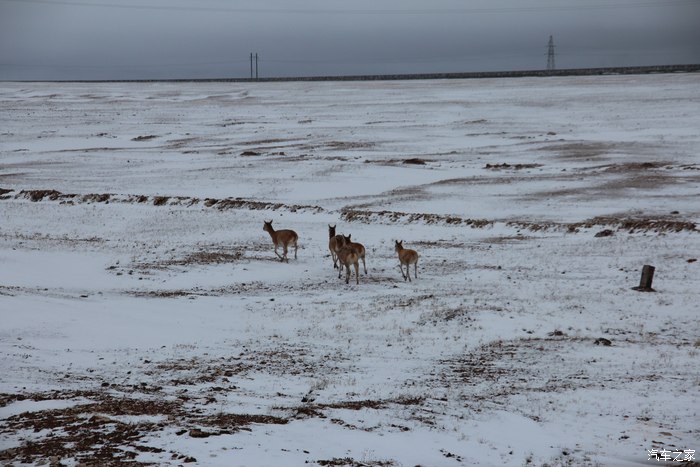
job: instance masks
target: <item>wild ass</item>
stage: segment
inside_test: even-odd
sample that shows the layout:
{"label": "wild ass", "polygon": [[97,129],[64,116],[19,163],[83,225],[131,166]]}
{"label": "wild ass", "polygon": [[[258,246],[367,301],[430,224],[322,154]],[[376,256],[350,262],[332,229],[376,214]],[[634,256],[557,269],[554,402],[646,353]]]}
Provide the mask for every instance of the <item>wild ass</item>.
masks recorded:
{"label": "wild ass", "polygon": [[[414,264],[414,275],[417,280],[417,265],[419,257],[418,253],[415,251],[410,249],[406,249],[402,246],[403,241],[395,241],[395,250],[398,254],[400,262],[400,267],[403,278],[411,281],[409,265]],[[404,276],[403,266],[406,265],[406,273]]]}
{"label": "wild ass", "polygon": [[337,263],[338,259],[337,252],[342,248],[343,240],[343,235],[336,235],[336,225],[331,226],[330,224],[328,225],[329,231],[329,248],[333,262],[333,268],[338,268]]}
{"label": "wild ass", "polygon": [[353,242],[351,240],[351,234],[347,236],[343,236],[345,241],[345,245],[353,249],[358,256],[358,258],[362,260],[365,276],[367,273],[365,258],[366,252],[365,248],[361,243]]}
{"label": "wild ass", "polygon": [[[294,246],[295,259],[297,259],[297,245],[298,237],[297,233],[292,230],[287,230],[289,229],[275,231],[272,225],[272,220],[268,221],[264,221],[264,225],[263,230],[269,233],[273,242],[275,254],[279,257],[281,261],[288,261],[287,254],[289,246]],[[283,255],[280,255],[277,251],[278,247],[283,247]]]}

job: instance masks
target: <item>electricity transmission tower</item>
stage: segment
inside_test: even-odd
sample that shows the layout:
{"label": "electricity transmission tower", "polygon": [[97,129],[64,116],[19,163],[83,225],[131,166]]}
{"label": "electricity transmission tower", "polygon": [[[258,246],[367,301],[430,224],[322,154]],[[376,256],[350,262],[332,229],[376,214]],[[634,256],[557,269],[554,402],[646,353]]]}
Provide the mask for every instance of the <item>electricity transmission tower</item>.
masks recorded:
{"label": "electricity transmission tower", "polygon": [[251,51],[250,56],[250,78],[252,81],[255,77],[256,81],[258,78],[258,53],[253,54]]}
{"label": "electricity transmission tower", "polygon": [[547,62],[547,71],[551,71],[555,70],[555,57],[553,37],[551,34],[549,37],[548,47]]}

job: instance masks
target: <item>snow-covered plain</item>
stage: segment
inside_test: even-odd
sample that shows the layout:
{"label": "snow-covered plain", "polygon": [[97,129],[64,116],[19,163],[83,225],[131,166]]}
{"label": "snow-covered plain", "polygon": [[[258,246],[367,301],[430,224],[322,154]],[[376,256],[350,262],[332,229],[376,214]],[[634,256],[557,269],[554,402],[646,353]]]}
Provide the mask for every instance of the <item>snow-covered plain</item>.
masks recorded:
{"label": "snow-covered plain", "polygon": [[[700,450],[700,261],[700,87],[698,74],[666,75],[332,83],[0,83],[0,463],[133,463],[267,466],[276,465],[641,465],[653,450]],[[366,245],[368,271],[356,285],[337,278],[328,250],[328,223]],[[298,259],[280,263],[262,226],[265,218],[300,235]],[[395,238],[421,253],[417,280],[403,281],[393,247]],[[643,264],[655,265],[654,293],[634,292]]]}

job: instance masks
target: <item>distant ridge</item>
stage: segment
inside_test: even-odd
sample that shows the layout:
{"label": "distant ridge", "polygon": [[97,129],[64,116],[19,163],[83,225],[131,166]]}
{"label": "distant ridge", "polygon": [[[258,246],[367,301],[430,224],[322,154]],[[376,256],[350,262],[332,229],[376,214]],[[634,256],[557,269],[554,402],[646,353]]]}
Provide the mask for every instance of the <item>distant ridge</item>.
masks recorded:
{"label": "distant ridge", "polygon": [[65,82],[69,83],[118,82],[278,82],[301,81],[360,81],[458,79],[495,78],[542,77],[561,76],[623,75],[638,74],[696,72],[700,72],[700,64],[687,64],[683,65],[669,65],[597,68],[585,68],[550,70],[489,71],[485,72],[462,72],[440,73],[408,74],[355,75],[331,76],[287,77],[243,78],[161,79],[131,79],[109,80],[6,80],[20,82]]}
{"label": "distant ridge", "polygon": [[[592,68],[549,70],[527,70],[505,71],[441,73],[415,74],[360,75],[352,76],[328,76],[285,78],[261,78],[256,81],[361,81],[384,80],[413,80],[436,79],[463,79],[486,78],[506,78],[529,77],[602,75],[633,74],[667,73],[688,72],[700,72],[700,64],[690,64],[688,65],[673,65],[626,67]],[[233,81],[252,81],[249,79],[230,80]]]}

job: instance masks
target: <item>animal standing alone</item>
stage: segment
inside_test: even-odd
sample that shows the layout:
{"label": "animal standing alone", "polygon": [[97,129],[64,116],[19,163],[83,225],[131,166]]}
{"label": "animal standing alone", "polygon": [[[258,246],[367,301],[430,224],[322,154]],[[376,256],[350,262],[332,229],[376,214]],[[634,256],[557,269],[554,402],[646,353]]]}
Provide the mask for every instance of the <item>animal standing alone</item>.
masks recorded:
{"label": "animal standing alone", "polygon": [[[298,236],[295,231],[287,229],[279,230],[275,231],[272,225],[272,220],[268,221],[264,221],[264,225],[263,230],[270,234],[274,247],[274,251],[281,261],[289,262],[287,255],[289,246],[294,246],[294,258],[297,259],[297,248]],[[277,250],[279,246],[283,248],[283,255],[280,255]]]}
{"label": "animal standing alone", "polygon": [[348,246],[354,250],[358,257],[358,258],[362,260],[365,276],[367,273],[365,258],[366,252],[365,248],[361,243],[353,242],[351,240],[351,234],[347,236],[343,236],[345,241],[345,245]]}
{"label": "animal standing alone", "polygon": [[[417,280],[417,267],[419,256],[416,251],[411,249],[407,249],[403,247],[403,241],[395,241],[395,250],[398,254],[400,265],[401,272],[404,279],[405,280],[411,281],[409,268],[411,264],[414,264],[414,275]],[[406,267],[406,273],[404,276],[404,269],[403,271],[404,264]]]}
{"label": "animal standing alone", "polygon": [[333,261],[333,267],[338,268],[337,263],[338,259],[337,252],[342,248],[343,240],[343,235],[336,235],[336,225],[331,226],[329,223],[328,227],[329,231],[329,249],[331,253],[331,257]]}
{"label": "animal standing alone", "polygon": [[[340,262],[341,266],[345,266],[346,272],[346,284],[349,284],[350,273],[350,265],[354,266],[356,278],[356,284],[359,285],[359,264],[358,259],[359,257],[356,251],[349,245],[345,243],[345,238],[343,238],[343,243],[337,253],[337,257]],[[341,276],[342,267],[339,267],[339,279]]]}

